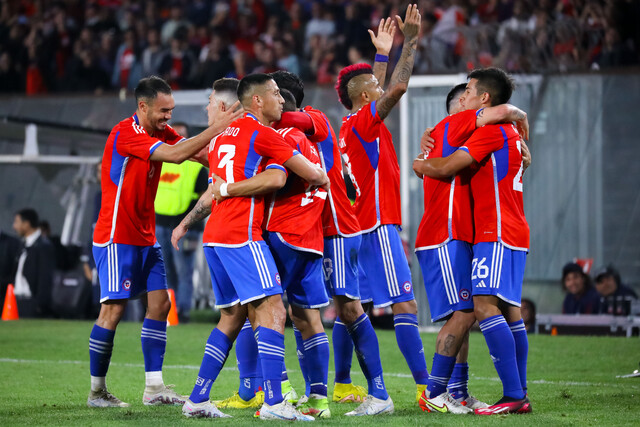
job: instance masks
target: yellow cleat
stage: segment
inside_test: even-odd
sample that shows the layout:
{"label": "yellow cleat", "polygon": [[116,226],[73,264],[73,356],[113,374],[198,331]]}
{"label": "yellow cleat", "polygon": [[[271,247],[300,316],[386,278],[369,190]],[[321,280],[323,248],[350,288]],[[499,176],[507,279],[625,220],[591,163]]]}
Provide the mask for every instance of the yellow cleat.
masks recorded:
{"label": "yellow cleat", "polygon": [[334,383],[332,401],[340,403],[353,402],[363,402],[368,393],[364,387],[355,385],[351,383],[347,384],[343,383]]}
{"label": "yellow cleat", "polygon": [[264,402],[264,391],[258,391],[253,398],[247,401],[241,398],[237,392],[229,398],[222,400],[214,402],[218,408],[227,408],[239,409],[256,408],[260,408]]}
{"label": "yellow cleat", "polygon": [[292,386],[289,380],[286,380],[281,382],[281,389],[284,400],[286,400],[290,403],[294,405],[297,403],[299,398],[295,390]]}
{"label": "yellow cleat", "polygon": [[426,384],[417,384],[416,402],[420,403],[420,398],[425,390],[426,390],[427,386]]}

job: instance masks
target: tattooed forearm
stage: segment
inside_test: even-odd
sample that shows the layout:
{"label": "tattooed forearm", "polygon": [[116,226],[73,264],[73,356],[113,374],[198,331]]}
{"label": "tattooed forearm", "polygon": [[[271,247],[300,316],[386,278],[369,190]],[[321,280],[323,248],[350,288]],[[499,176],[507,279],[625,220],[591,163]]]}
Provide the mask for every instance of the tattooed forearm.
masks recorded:
{"label": "tattooed forearm", "polygon": [[388,115],[400,99],[406,90],[413,69],[415,57],[415,51],[417,44],[417,37],[409,40],[405,40],[402,53],[392,75],[388,89],[379,101],[377,105],[377,110],[380,117],[384,120]]}
{"label": "tattooed forearm", "polygon": [[183,220],[183,224],[185,228],[189,229],[195,224],[201,221],[208,216],[211,212],[211,201],[208,202],[202,198],[198,200],[196,205]]}
{"label": "tattooed forearm", "polygon": [[375,61],[373,67],[373,73],[376,78],[378,81],[381,87],[384,87],[384,85],[386,78],[387,67],[388,63],[387,62],[383,62]]}

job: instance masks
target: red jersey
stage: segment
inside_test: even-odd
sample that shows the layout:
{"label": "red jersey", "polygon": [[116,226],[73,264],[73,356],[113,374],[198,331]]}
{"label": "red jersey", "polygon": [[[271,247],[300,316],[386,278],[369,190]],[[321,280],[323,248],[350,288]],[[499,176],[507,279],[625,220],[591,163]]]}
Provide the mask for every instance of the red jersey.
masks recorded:
{"label": "red jersey", "polygon": [[[238,182],[253,177],[267,168],[277,168],[287,172],[282,164],[298,152],[287,143],[273,128],[262,125],[252,114],[248,113],[245,116],[233,122],[226,130],[211,141],[209,148],[209,158],[210,172],[222,177],[228,183]],[[207,222],[203,236],[204,244],[210,246],[242,247],[252,241],[262,240],[262,224],[264,216],[264,196],[229,197],[212,207],[211,217]]]}
{"label": "red jersey", "polygon": [[[296,174],[290,174],[284,187],[273,196],[269,208],[266,229],[271,232],[277,232],[280,238],[287,244],[299,250],[313,252],[322,255],[324,245],[321,218],[327,193],[324,189],[314,188]],[[314,145],[310,143],[302,131],[295,128],[285,128],[278,131],[291,146],[313,163],[320,166],[320,157]]]}
{"label": "red jersey", "polygon": [[309,136],[309,140],[315,143],[321,158],[322,166],[327,174],[330,181],[330,186],[327,203],[325,203],[322,219],[324,236],[329,237],[337,235],[344,237],[350,237],[360,234],[360,227],[353,208],[347,194],[343,172],[341,156],[334,130],[326,116],[320,111],[308,106],[303,109],[313,121],[315,132],[313,136]]}
{"label": "red jersey", "polygon": [[174,144],[184,139],[167,124],[164,131],[156,133],[152,138],[139,123],[137,114],[116,124],[107,140],[103,154],[101,172],[101,185],[102,193],[101,208],[95,228],[93,241],[95,246],[105,246],[111,243],[118,243],[139,246],[151,246],[156,243],[154,202],[161,173],[162,162],[150,160],[151,153],[163,143]]}
{"label": "red jersey", "polygon": [[400,182],[400,172],[391,134],[376,111],[376,101],[364,106],[355,113],[344,117],[340,132],[340,147],[349,173],[356,190],[355,213],[363,232],[368,232],[384,224],[394,224],[401,225]]}
{"label": "red jersey", "polygon": [[[423,180],[424,198],[424,212],[418,229],[415,246],[416,250],[431,249],[442,245],[451,240],[459,240],[473,243],[473,214],[471,208],[471,196],[469,186],[469,172],[465,170],[451,179],[445,180],[436,179],[425,176]],[[447,117],[436,125],[431,134],[435,141],[435,145],[428,158],[447,157],[464,144],[476,129],[476,110],[468,110]]]}
{"label": "red jersey", "polygon": [[519,135],[514,125],[487,125],[475,131],[461,149],[465,149],[479,164],[479,168],[472,177],[470,182],[473,204],[475,232],[474,243],[485,242],[501,242],[511,249],[525,251],[529,248],[529,227],[524,214],[523,203],[523,188],[522,177],[523,169]]}

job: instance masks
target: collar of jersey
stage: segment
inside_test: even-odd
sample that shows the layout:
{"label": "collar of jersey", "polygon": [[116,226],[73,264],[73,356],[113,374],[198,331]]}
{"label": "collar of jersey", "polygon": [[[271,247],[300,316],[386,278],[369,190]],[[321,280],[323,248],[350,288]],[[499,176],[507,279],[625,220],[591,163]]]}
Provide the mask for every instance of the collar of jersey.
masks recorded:
{"label": "collar of jersey", "polygon": [[247,112],[245,117],[249,117],[258,122],[259,123],[260,123],[258,119],[251,113]]}
{"label": "collar of jersey", "polygon": [[139,120],[137,116],[137,113],[134,113],[133,118],[137,125],[139,125]]}

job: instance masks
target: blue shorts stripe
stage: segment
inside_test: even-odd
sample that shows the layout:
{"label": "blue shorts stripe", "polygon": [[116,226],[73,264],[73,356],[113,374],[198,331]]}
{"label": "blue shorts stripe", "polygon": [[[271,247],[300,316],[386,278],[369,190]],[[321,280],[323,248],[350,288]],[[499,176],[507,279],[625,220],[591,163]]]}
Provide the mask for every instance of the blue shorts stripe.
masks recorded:
{"label": "blue shorts stripe", "polygon": [[451,282],[451,277],[447,261],[444,259],[449,255],[444,252],[444,247],[438,247],[437,250],[445,290],[447,297],[448,302],[450,305],[454,304],[454,299],[452,295],[451,285],[450,280]]}
{"label": "blue shorts stripe", "polygon": [[255,244],[255,242],[250,242],[249,246],[261,281],[262,289],[266,289],[269,288],[268,283],[268,271],[266,271],[265,265],[264,258],[260,256],[261,254],[260,247]]}
{"label": "blue shorts stripe", "polygon": [[380,241],[380,246],[381,246],[385,272],[390,296],[395,297],[399,295],[399,289],[396,277],[395,267],[393,261],[391,250],[388,238],[387,229],[384,227],[379,227],[377,231]]}
{"label": "blue shorts stripe", "polygon": [[446,260],[447,270],[449,277],[449,284],[451,293],[453,297],[452,303],[455,304],[459,303],[459,299],[457,290],[458,288],[453,272],[453,270],[451,262],[451,258],[449,252],[449,246],[445,246],[444,248],[446,255]]}
{"label": "blue shorts stripe", "polygon": [[525,251],[513,250],[499,242],[481,242],[473,246],[473,271],[472,275],[473,295],[493,295],[512,305],[520,306],[523,279],[527,253]]}

